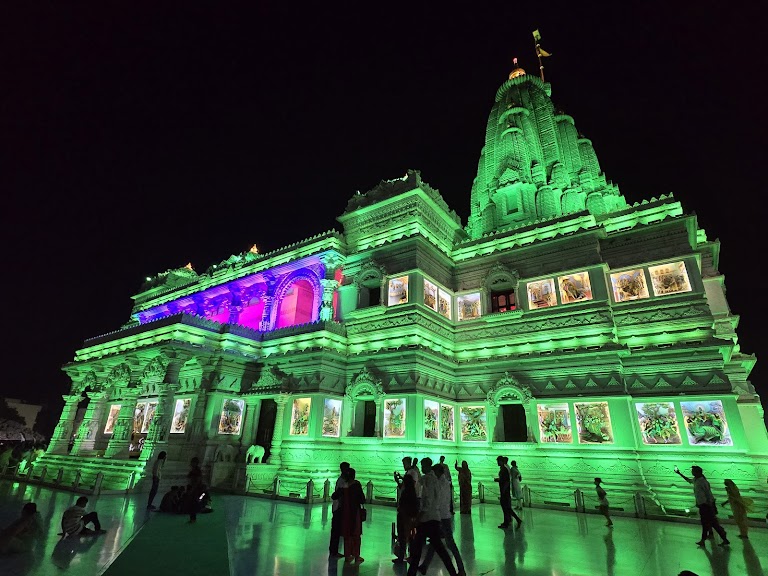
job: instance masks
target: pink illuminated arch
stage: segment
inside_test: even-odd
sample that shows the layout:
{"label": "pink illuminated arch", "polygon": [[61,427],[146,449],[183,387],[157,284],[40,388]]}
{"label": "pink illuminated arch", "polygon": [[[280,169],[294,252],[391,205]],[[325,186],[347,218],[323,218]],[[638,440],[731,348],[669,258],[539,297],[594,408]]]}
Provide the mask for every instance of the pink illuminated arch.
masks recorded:
{"label": "pink illuminated arch", "polygon": [[316,275],[309,271],[304,270],[286,277],[275,292],[277,305],[274,313],[273,324],[276,329],[313,322],[318,319],[321,293],[320,283]]}

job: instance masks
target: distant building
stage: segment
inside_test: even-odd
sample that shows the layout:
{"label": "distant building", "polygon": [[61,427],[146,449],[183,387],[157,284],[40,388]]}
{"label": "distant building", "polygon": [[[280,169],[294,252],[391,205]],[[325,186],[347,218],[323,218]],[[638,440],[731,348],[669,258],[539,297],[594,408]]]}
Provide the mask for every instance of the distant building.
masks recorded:
{"label": "distant building", "polygon": [[42,405],[32,404],[22,400],[9,398],[6,398],[6,402],[10,408],[15,409],[24,420],[24,424],[26,428],[33,429],[39,414],[43,407]]}
{"label": "distant building", "polygon": [[[631,205],[603,173],[591,141],[579,134],[572,117],[554,109],[548,84],[517,68],[497,91],[472,191],[466,227],[438,193],[413,171],[351,198],[339,220],[344,232],[329,231],[263,255],[254,250],[235,255],[199,274],[189,266],[150,277],[134,299],[131,321],[113,332],[87,340],[64,370],[73,382],[46,457],[52,469],[105,474],[105,487],[125,488],[160,448],[182,469],[192,456],[200,456],[213,483],[263,494],[278,475],[285,493],[303,494],[310,477],[317,488],[337,473],[339,461],[351,461],[364,481],[373,480],[377,498],[395,497],[391,475],[405,455],[467,460],[477,479],[493,477],[498,453],[519,461],[525,481],[536,487],[533,501],[573,505],[575,488],[589,488],[595,475],[613,484],[612,499],[630,508],[636,491],[654,511],[690,506],[690,486],[676,484],[673,466],[701,465],[718,486],[729,476],[744,490],[764,488],[768,441],[760,401],[749,379],[756,357],[742,353],[719,267],[720,248],[670,194]],[[76,426],[76,409],[84,392],[91,398],[81,424]],[[276,218],[254,208],[248,220],[257,231],[260,218]],[[244,462],[247,457],[266,452],[264,465]],[[330,195],[318,180],[318,203]],[[647,150],[648,169],[653,169],[654,150]],[[280,216],[290,226],[290,204]]]}

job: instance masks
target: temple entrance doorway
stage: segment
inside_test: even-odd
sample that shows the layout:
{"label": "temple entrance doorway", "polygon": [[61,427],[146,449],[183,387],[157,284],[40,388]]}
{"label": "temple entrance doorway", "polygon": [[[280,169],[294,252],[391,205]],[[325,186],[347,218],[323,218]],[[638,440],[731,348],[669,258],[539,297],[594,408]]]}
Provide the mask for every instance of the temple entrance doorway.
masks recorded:
{"label": "temple entrance doorway", "polygon": [[502,424],[501,430],[503,437],[500,441],[509,442],[527,442],[527,426],[525,410],[523,404],[501,404],[499,414]]}
{"label": "temple entrance doorway", "polygon": [[262,399],[259,414],[259,418],[254,443],[263,447],[265,451],[262,462],[267,462],[271,452],[270,451],[277,411],[277,403],[272,399]]}
{"label": "temple entrance doorway", "polygon": [[365,408],[363,426],[363,437],[375,437],[375,431],[376,409],[376,403],[372,400],[365,400]]}

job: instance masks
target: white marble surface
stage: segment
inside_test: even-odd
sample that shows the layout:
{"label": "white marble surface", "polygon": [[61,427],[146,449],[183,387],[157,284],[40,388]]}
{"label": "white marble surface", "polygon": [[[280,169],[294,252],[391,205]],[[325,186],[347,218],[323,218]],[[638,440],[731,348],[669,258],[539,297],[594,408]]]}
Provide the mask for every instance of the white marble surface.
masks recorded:
{"label": "white marble surface", "polygon": [[[749,541],[738,539],[735,525],[726,525],[732,544],[729,550],[708,543],[704,550],[694,545],[700,533],[697,525],[616,517],[614,528],[605,528],[603,517],[562,511],[525,509],[523,529],[503,531],[497,528],[501,515],[498,505],[474,505],[471,516],[456,515],[456,537],[469,575],[575,576],[586,575],[676,576],[684,568],[703,576],[759,576],[768,569],[768,530],[764,527],[751,529]],[[391,564],[390,527],[395,518],[394,508],[370,506],[362,540],[362,556],[367,560],[358,566],[327,558],[331,511],[327,505],[306,506],[299,504],[236,496],[215,496],[215,514],[226,514],[231,576],[274,575],[290,576],[323,575],[404,575],[405,569]],[[17,515],[24,501],[36,501],[47,531],[33,555],[0,558],[0,575],[48,576],[54,574],[101,575],[147,519],[145,495],[92,497],[89,507],[97,510],[108,532],[100,537],[61,541],[57,534],[62,511],[77,499],[74,494],[4,482],[0,484],[0,526],[5,526]],[[436,556],[428,575],[447,574]],[[193,529],[209,529],[203,518]],[[195,574],[193,569],[178,573]]]}

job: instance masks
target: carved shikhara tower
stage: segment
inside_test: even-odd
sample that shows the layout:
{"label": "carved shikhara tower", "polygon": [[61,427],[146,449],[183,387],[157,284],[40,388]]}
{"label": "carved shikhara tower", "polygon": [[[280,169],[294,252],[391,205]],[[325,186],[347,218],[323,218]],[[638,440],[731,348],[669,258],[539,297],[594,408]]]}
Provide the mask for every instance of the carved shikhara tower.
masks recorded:
{"label": "carved shikhara tower", "polygon": [[[591,142],[578,134],[572,117],[555,112],[548,85],[517,68],[500,88],[490,114],[466,227],[438,193],[414,171],[352,197],[339,219],[344,232],[329,231],[266,254],[250,251],[230,257],[199,275],[190,266],[148,278],[135,300],[130,322],[113,332],[88,340],[64,369],[73,381],[60,422],[42,465],[64,469],[65,482],[78,469],[87,484],[98,470],[105,475],[104,487],[125,489],[133,472],[141,487],[145,462],[161,448],[169,454],[168,470],[184,470],[191,455],[201,456],[213,485],[263,494],[279,476],[282,494],[303,493],[310,477],[318,490],[345,459],[375,483],[377,498],[395,497],[391,474],[404,454],[467,460],[477,479],[491,477],[497,453],[516,459],[536,491],[531,502],[572,502],[573,490],[589,488],[595,475],[613,483],[612,500],[629,511],[636,492],[644,496],[648,512],[670,513],[690,505],[690,489],[672,476],[673,465],[701,464],[716,487],[728,476],[753,498],[768,474],[768,440],[760,402],[748,378],[756,358],[742,353],[718,268],[720,248],[670,194],[631,205],[603,175]],[[266,448],[266,463],[251,463],[251,453],[245,451],[255,443]],[[91,399],[80,423],[75,409],[85,395]]]}

